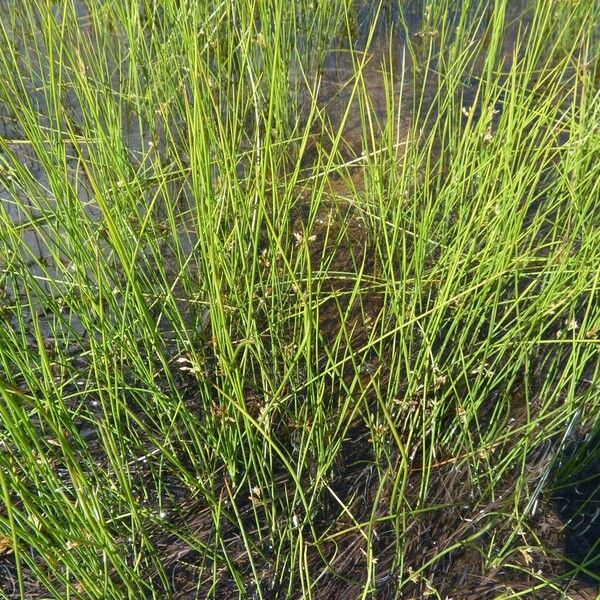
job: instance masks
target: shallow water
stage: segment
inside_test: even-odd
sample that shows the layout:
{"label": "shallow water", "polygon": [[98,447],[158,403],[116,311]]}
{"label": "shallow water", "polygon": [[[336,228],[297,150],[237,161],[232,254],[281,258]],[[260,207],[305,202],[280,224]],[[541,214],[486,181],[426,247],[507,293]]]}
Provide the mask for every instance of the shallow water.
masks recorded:
{"label": "shallow water", "polygon": [[[343,159],[359,164],[366,154],[378,151],[381,133],[386,125],[390,103],[394,106],[396,144],[402,152],[415,125],[415,105],[421,105],[419,113],[424,114],[433,103],[437,92],[436,59],[428,61],[428,73],[422,73],[423,65],[415,65],[414,59],[424,58],[432,47],[435,51],[435,33],[427,31],[420,2],[407,2],[401,15],[398,3],[387,4],[378,12],[375,3],[358,1],[352,43],[345,33],[331,41],[331,48],[318,70],[310,76],[320,80],[318,100],[327,128],[333,134],[342,126],[343,116],[347,111],[339,153]],[[27,223],[44,212],[55,222],[56,202],[52,185],[31,144],[27,144],[23,130],[12,116],[9,107],[0,103],[0,134],[14,157],[48,193],[45,198],[32,202],[26,191],[18,194],[20,206],[9,195],[7,178],[0,179],[0,201],[9,219],[22,226],[22,253],[44,290],[48,290],[45,273],[36,266],[36,262],[52,262],[53,258],[48,246],[55,241],[61,230],[58,225],[54,233],[46,226],[37,231]],[[161,123],[144,124],[137,118],[123,118],[122,140],[133,170],[151,166],[152,160],[166,160],[163,147],[149,152],[153,139],[150,134]],[[65,176],[69,178],[83,206],[82,216],[99,225],[102,221],[102,212],[95,199],[80,163],[83,158],[68,147]],[[527,25],[530,19],[525,0],[512,3],[506,19],[508,24],[504,41],[507,68],[511,61],[513,48],[519,28]],[[350,44],[364,61],[361,86],[367,90],[371,102],[369,123],[363,123],[358,95],[353,88],[355,67],[349,49]],[[486,3],[472,2],[464,16],[459,9],[449,17],[450,27],[464,17],[468,23],[477,19],[479,24],[475,31],[481,35],[493,14],[491,10],[482,10]],[[32,80],[28,91],[31,103],[36,107],[41,123],[47,125],[49,108],[43,93],[36,85],[47,75],[48,66],[41,59],[39,80]],[[80,21],[82,35],[91,35],[88,24],[89,16],[85,1],[75,0],[74,5]],[[75,122],[83,123],[84,118],[76,98],[68,93],[64,99],[66,109]],[[465,106],[474,100],[475,82],[465,81],[462,92]],[[418,51],[419,40],[423,40],[423,56],[412,57],[407,51],[406,38],[411,37]],[[327,151],[331,146],[330,135],[321,133],[316,139],[319,146]],[[196,240],[182,231],[183,246],[191,251]],[[310,103],[310,95],[306,92],[300,96],[300,106]],[[382,66],[385,62],[386,73],[393,66],[393,78],[385,75]],[[314,158],[309,151],[304,163],[309,165]],[[0,11],[11,4],[9,0],[0,2]],[[21,49],[26,56],[27,42],[22,40]],[[292,65],[291,80],[299,76]],[[416,93],[422,86],[424,93]],[[124,42],[115,38],[115,44]],[[51,264],[48,274],[53,275]]]}

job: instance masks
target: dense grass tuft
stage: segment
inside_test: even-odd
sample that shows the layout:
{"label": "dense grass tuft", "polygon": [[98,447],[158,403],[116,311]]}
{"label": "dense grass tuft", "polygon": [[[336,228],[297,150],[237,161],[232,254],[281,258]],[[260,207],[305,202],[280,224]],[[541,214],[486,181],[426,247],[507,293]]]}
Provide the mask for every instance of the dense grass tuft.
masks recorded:
{"label": "dense grass tuft", "polygon": [[0,595],[9,598],[594,598],[598,582],[598,443],[600,302],[600,180],[599,9],[595,0],[481,3],[353,2],[346,0],[140,1],[0,0],[0,419]]}

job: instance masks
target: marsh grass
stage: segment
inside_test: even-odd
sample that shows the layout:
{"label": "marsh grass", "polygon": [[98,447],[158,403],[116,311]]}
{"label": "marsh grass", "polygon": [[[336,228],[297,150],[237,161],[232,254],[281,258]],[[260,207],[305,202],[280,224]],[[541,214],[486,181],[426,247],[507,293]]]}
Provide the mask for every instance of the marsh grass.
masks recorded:
{"label": "marsh grass", "polygon": [[[531,2],[521,16],[504,0],[488,10],[475,1],[459,11],[448,1],[416,7],[411,15],[390,1],[365,12],[350,2],[90,2],[1,2],[0,107],[5,134],[0,140],[0,395],[0,578],[3,597],[105,598],[142,597],[212,598],[523,597],[593,597],[594,571],[568,560],[560,513],[551,502],[561,451],[591,431],[598,409],[600,106],[598,99],[598,9],[593,2]],[[569,577],[576,569],[587,571],[588,580]]]}

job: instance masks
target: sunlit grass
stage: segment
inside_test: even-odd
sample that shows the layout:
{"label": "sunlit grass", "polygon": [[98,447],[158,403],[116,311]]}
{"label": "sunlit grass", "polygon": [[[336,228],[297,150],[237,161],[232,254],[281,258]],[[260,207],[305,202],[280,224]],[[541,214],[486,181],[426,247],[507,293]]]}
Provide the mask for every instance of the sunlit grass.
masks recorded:
{"label": "sunlit grass", "polygon": [[388,1],[369,9],[350,2],[119,2],[41,2],[0,4],[0,120],[4,128],[0,144],[0,559],[3,597],[102,598],[144,597],[275,598],[460,597],[460,592],[509,598],[592,586],[566,578],[559,522],[550,522],[553,456],[593,428],[598,410],[600,106],[598,94],[598,9],[593,2],[532,2],[522,18],[503,0],[491,11],[473,2],[458,12],[447,1],[415,8],[418,18]]}

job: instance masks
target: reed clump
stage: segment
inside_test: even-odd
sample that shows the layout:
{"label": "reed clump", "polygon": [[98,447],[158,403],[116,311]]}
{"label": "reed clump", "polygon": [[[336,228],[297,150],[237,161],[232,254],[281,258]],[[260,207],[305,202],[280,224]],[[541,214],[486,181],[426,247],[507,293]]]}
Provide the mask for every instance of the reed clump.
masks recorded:
{"label": "reed clump", "polygon": [[241,2],[85,3],[66,1],[0,4],[0,253],[0,590],[5,598],[424,598],[595,597],[597,461],[599,286],[598,8],[593,1],[532,3],[519,12],[508,2],[459,8],[446,1],[417,10],[396,2]]}

